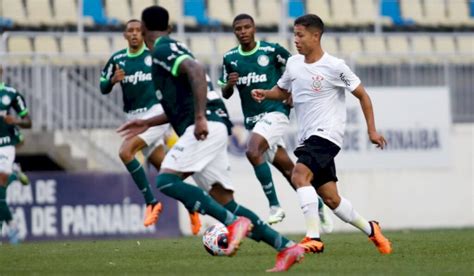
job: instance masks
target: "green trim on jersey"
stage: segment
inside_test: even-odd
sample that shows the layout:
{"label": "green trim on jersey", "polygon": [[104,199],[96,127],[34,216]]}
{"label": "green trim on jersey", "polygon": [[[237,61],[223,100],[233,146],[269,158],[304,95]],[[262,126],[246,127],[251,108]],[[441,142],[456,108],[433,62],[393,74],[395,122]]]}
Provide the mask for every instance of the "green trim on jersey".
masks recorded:
{"label": "green trim on jersey", "polygon": [[5,84],[6,83],[2,82],[0,84],[0,90],[4,89],[5,88]]}
{"label": "green trim on jersey", "polygon": [[260,41],[258,41],[257,40],[256,45],[252,50],[247,52],[243,51],[241,45],[238,46],[238,51],[240,55],[244,56],[248,56],[252,55],[256,52],[257,52],[260,46]]}
{"label": "green trim on jersey", "polygon": [[134,53],[132,53],[130,52],[130,48],[127,48],[126,53],[129,58],[133,58],[141,55],[147,48],[144,42],[143,45],[138,52]]}
{"label": "green trim on jersey", "polygon": [[27,115],[29,111],[27,108],[25,109],[19,113],[17,114],[21,117],[23,117]]}
{"label": "green trim on jersey", "polygon": [[178,57],[174,63],[171,72],[171,74],[176,77],[177,75],[178,77],[178,72],[179,66],[184,60],[189,58],[190,59],[194,59],[189,55],[185,54]]}
{"label": "green trim on jersey", "polygon": [[100,82],[108,81],[107,82],[110,80],[104,77],[101,77],[100,79]]}
{"label": "green trim on jersey", "polygon": [[161,36],[159,37],[155,40],[154,45],[155,46],[158,44],[162,37]]}

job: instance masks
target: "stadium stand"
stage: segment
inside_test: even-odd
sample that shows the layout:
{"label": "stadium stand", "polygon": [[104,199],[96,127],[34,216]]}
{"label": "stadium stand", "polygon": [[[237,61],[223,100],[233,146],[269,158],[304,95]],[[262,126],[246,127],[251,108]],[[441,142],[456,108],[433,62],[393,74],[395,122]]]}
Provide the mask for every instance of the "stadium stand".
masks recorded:
{"label": "stadium stand", "polygon": [[59,54],[59,47],[57,42],[56,37],[48,35],[39,35],[41,36],[36,36],[34,39],[34,45],[35,53],[38,54],[47,54],[54,55]]}
{"label": "stadium stand", "polygon": [[128,0],[105,0],[105,8],[107,17],[115,19],[121,24],[123,24],[128,21],[131,17],[130,6],[129,8]]}
{"label": "stadium stand", "polygon": [[218,20],[220,23],[229,26],[232,24],[233,15],[233,12],[231,8],[231,4],[229,0],[208,0],[207,3],[208,3],[207,8],[209,17],[212,19]]}
{"label": "stadium stand", "polygon": [[88,53],[92,55],[102,56],[110,55],[111,51],[111,48],[110,41],[107,37],[99,36],[93,35],[95,36],[89,36],[87,39],[87,45]]}
{"label": "stadium stand", "polygon": [[26,8],[28,16],[27,20],[29,25],[34,26],[38,25],[43,26],[47,25],[51,26],[57,24],[53,17],[51,4],[49,0],[27,0],[26,3]]}
{"label": "stadium stand", "polygon": [[329,25],[333,25],[334,20],[333,19],[330,12],[329,2],[325,0],[315,0],[311,1],[306,1],[307,12],[310,13],[318,14],[321,18],[324,18],[325,24]]}
{"label": "stadium stand", "polygon": [[157,3],[153,0],[131,0],[131,14],[132,14],[131,18],[138,19],[142,18],[141,17],[141,14],[143,7],[147,7],[149,6],[154,5]]}
{"label": "stadium stand", "polygon": [[[238,1],[234,1],[234,12],[232,13],[236,14],[245,13],[250,15],[255,19],[257,15],[256,6],[254,0],[240,0]],[[259,23],[257,22],[256,22],[257,24]]]}
{"label": "stadium stand", "polygon": [[7,19],[11,19],[13,22],[13,26],[23,25],[27,25],[28,20],[27,19],[25,7],[22,2],[23,1],[11,0],[2,0],[4,1],[0,1],[0,5],[1,9],[0,16]]}
{"label": "stadium stand", "polygon": [[258,16],[256,20],[259,26],[263,26],[267,25],[268,26],[275,27],[279,24],[282,12],[281,11],[281,5],[279,5],[279,1],[277,0],[269,0],[265,1],[259,0],[257,3]]}

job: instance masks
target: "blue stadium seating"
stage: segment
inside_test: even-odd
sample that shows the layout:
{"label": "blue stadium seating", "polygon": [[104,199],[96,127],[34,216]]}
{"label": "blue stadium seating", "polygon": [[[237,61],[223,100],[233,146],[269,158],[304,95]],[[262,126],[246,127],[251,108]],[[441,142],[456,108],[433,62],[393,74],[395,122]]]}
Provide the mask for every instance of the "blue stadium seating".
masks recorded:
{"label": "blue stadium seating", "polygon": [[403,26],[404,25],[410,25],[414,24],[414,21],[410,19],[404,19],[401,15],[400,6],[399,1],[389,0],[382,0],[381,3],[381,14],[384,16],[390,17],[395,25]]}
{"label": "blue stadium seating", "polygon": [[474,0],[470,0],[469,2],[470,14],[471,17],[474,17]]}
{"label": "blue stadium seating", "polygon": [[118,20],[109,18],[108,19],[105,15],[104,8],[101,0],[83,0],[83,15],[92,17],[96,25],[115,25],[119,23]]}
{"label": "blue stadium seating", "polygon": [[292,18],[295,18],[300,16],[304,14],[305,13],[305,9],[304,5],[303,0],[290,0],[288,3],[288,16]]}
{"label": "blue stadium seating", "polygon": [[1,17],[0,15],[0,27],[12,27],[13,25],[13,21],[7,18]]}

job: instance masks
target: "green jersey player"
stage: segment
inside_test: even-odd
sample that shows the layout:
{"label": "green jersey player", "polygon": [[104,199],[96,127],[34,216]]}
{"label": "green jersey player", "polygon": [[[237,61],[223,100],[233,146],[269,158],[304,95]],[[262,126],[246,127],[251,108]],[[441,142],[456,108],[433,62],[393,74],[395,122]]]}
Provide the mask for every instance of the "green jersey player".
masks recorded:
{"label": "green jersey player", "polygon": [[[149,52],[143,40],[141,29],[141,22],[138,20],[131,20],[127,22],[125,30],[123,34],[128,43],[128,48],[119,51],[113,54],[103,69],[100,81],[100,89],[103,94],[107,94],[111,92],[114,85],[119,83],[122,89],[123,99],[123,109],[126,114],[128,120],[140,118],[148,118],[163,113],[163,110],[160,104],[153,85],[151,71],[152,59]],[[138,151],[142,150],[145,157],[159,170],[164,156],[163,140],[164,136],[168,129],[168,125],[164,125],[151,128],[146,132],[139,135],[139,136],[124,140],[119,151],[119,155],[122,161],[131,175],[138,188],[143,194],[147,207],[144,225],[148,226],[156,223],[162,208],[161,204],[157,201],[150,188],[148,180],[144,169],[142,165],[135,156]]]}
{"label": "green jersey player", "polygon": [[[251,164],[269,202],[270,208],[270,215],[267,222],[271,224],[282,221],[285,214],[279,203],[274,186],[270,168],[267,161],[273,164],[284,176],[291,185],[291,175],[294,165],[285,150],[283,136],[289,126],[289,118],[290,106],[282,101],[266,100],[259,102],[254,101],[251,95],[252,89],[271,89],[282,75],[287,61],[291,54],[278,44],[255,40],[256,27],[253,18],[247,14],[241,14],[234,17],[233,24],[234,34],[239,42],[239,46],[231,49],[224,54],[221,78],[218,83],[222,86],[223,97],[230,98],[233,94],[235,86],[238,90],[241,101],[241,105],[244,116],[244,123],[246,128],[252,132],[248,142],[246,155]],[[325,233],[332,231],[332,222],[322,200],[320,198],[320,216]]]}
{"label": "green jersey player", "polygon": [[[150,126],[161,124],[169,121],[180,137],[173,148],[165,156],[156,185],[161,192],[182,202],[188,210],[210,215],[226,225],[229,232],[227,254],[233,255],[244,237],[251,231],[251,238],[264,241],[279,251],[276,265],[271,271],[286,271],[298,260],[304,257],[304,249],[272,229],[251,211],[243,206],[236,203],[233,196],[233,187],[230,177],[230,168],[227,153],[227,143],[231,124],[224,104],[217,93],[213,91],[210,80],[206,75],[203,66],[198,63],[185,45],[167,36],[169,28],[168,22],[169,18],[167,10],[156,5],[145,9],[142,14],[145,37],[148,46],[153,46],[153,79],[156,87],[163,95],[162,104],[166,114],[145,120],[136,120],[124,125],[119,129],[127,137],[142,132]],[[192,174],[199,187],[188,184],[182,181]]]}
{"label": "green jersey player", "polygon": [[[27,107],[23,97],[18,91],[2,82],[0,82],[0,231],[3,221],[9,227],[8,232],[11,244],[17,242],[18,229],[13,220],[12,215],[6,203],[6,191],[8,183],[12,181],[11,177],[15,175],[13,171],[13,164],[15,157],[15,146],[17,143],[12,131],[16,126],[23,128],[31,128],[32,123],[28,113]],[[11,115],[9,111],[12,109],[16,112],[18,116]],[[0,65],[0,80],[3,74],[3,69]]]}

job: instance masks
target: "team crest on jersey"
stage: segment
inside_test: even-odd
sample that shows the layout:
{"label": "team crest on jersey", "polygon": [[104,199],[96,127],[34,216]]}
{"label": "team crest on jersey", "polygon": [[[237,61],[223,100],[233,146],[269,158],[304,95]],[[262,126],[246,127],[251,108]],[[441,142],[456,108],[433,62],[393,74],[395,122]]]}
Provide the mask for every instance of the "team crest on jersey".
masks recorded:
{"label": "team crest on jersey", "polygon": [[12,102],[11,101],[10,97],[9,97],[5,95],[1,98],[3,99],[1,100],[3,105],[7,106],[8,105]]}
{"label": "team crest on jersey", "polygon": [[317,92],[321,91],[322,87],[322,81],[324,80],[323,76],[319,75],[317,75],[312,77],[313,80],[312,85],[311,84],[313,90]]}
{"label": "team crest on jersey", "polygon": [[257,62],[260,66],[264,67],[268,65],[269,63],[269,57],[265,55],[260,55],[257,60]]}
{"label": "team crest on jersey", "polygon": [[144,60],[145,65],[150,67],[152,64],[152,60],[151,56],[146,56]]}

